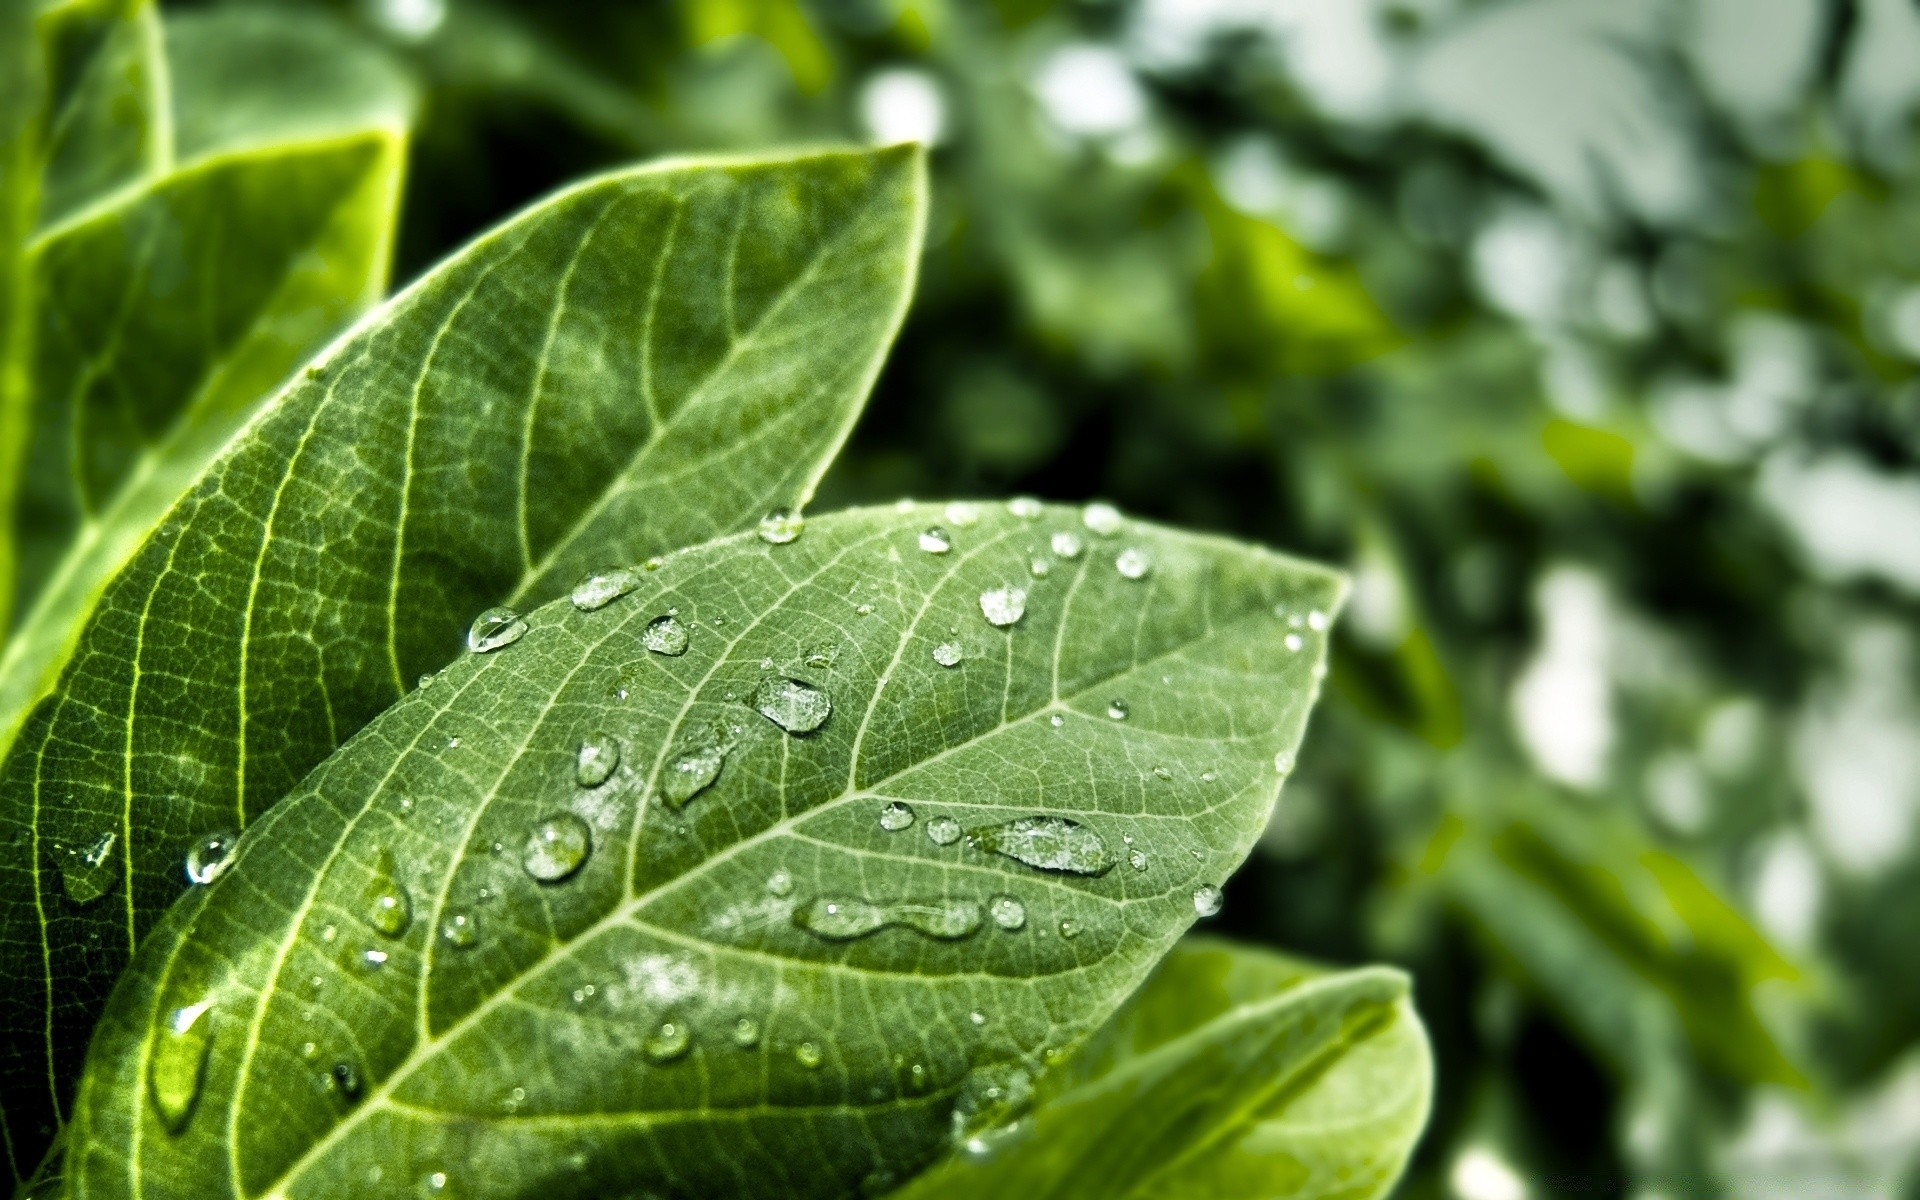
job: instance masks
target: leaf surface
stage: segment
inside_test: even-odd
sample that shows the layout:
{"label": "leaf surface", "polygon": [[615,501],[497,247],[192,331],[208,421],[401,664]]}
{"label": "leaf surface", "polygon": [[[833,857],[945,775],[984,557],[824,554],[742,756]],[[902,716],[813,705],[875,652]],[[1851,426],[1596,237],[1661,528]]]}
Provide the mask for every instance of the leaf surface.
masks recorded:
{"label": "leaf surface", "polygon": [[0,1092],[50,1125],[105,995],[142,932],[181,891],[183,857],[199,838],[246,824],[420,675],[451,658],[475,610],[555,596],[587,568],[699,542],[807,497],[865,398],[910,292],[921,227],[923,175],[918,152],[901,148],[766,160],[676,162],[619,172],[565,191],[489,233],[359,323],[242,430],[108,584],[53,692],[37,705],[0,768],[0,838],[27,849],[0,866],[0,954],[24,973],[0,1004]]}
{"label": "leaf surface", "polygon": [[1345,586],[1336,573],[1247,546],[1130,523],[1098,538],[1072,509],[905,506],[827,516],[785,546],[743,535],[668,558],[627,597],[586,613],[563,600],[530,614],[517,641],[461,660],[371,724],[247,834],[228,871],[187,898],[143,947],[94,1041],[70,1161],[80,1196],[336,1196],[344,1178],[432,1179],[469,1196],[836,1196],[905,1176],[941,1152],[958,1113],[966,1130],[1011,1116],[1040,1063],[1096,1029],[1196,917],[1195,890],[1218,884],[1243,858],[1267,818],[1323,672],[1324,630]]}
{"label": "leaf surface", "polygon": [[40,223],[52,225],[117,189],[167,169],[172,161],[168,75],[160,18],[152,0],[53,0],[42,5],[36,21],[45,62],[44,128]]}
{"label": "leaf surface", "polygon": [[1430,1052],[1403,975],[1383,967],[1331,972],[1253,947],[1197,936],[1184,939],[1133,997],[1068,1063],[1042,1080],[1032,1117],[977,1160],[956,1154],[897,1193],[895,1200],[941,1200],[991,1196],[1240,1200],[1251,1195],[1279,1200],[1371,1200],[1391,1190],[1425,1122],[1432,1087]]}

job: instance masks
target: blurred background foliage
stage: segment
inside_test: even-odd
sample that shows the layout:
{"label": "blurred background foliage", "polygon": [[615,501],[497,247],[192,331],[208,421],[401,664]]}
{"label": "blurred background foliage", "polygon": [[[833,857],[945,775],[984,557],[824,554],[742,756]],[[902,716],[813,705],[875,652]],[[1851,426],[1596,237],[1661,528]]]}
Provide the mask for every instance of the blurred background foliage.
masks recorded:
{"label": "blurred background foliage", "polygon": [[413,64],[429,88],[404,208],[400,280],[497,218],[574,177],[639,157],[817,141],[922,139],[934,145],[935,207],[919,296],[878,392],[818,507],[919,495],[1107,497],[1146,517],[1222,531],[1346,564],[1357,577],[1329,693],[1272,828],[1229,890],[1221,931],[1340,962],[1391,961],[1412,969],[1440,1062],[1435,1119],[1401,1194],[1410,1197],[1920,1197],[1920,645],[1920,139],[1920,5],[1898,0],[573,0],[339,0],[333,10]]}

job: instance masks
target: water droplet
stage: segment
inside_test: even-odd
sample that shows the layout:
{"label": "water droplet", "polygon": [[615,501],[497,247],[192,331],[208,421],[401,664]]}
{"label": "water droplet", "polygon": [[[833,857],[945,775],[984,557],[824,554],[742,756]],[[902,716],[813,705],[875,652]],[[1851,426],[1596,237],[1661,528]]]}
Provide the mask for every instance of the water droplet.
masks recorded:
{"label": "water droplet", "polygon": [[1049,723],[1052,728],[1058,729],[1064,726],[1065,720],[1063,715],[1056,713],[1049,716]]}
{"label": "water droplet", "polygon": [[639,575],[629,568],[605,568],[586,575],[575,585],[570,594],[571,603],[578,611],[596,611],[633,591],[640,582]]}
{"label": "water droplet", "polygon": [[642,1043],[642,1052],[650,1062],[662,1064],[679,1059],[687,1053],[691,1043],[691,1031],[689,1025],[682,1021],[667,1020],[663,1022]]}
{"label": "water droplet", "polygon": [[1007,503],[1007,508],[1010,514],[1023,520],[1034,520],[1042,514],[1042,505],[1038,499],[1028,496],[1021,496],[1010,499]]}
{"label": "water droplet", "polygon": [[527,623],[512,609],[505,607],[494,607],[483,612],[474,621],[468,630],[467,641],[469,649],[476,654],[487,653],[519,641],[528,631]]}
{"label": "water droplet", "polygon": [[1166,766],[1155,766],[1152,770],[1152,774],[1157,778],[1164,781],[1169,781],[1172,777],[1171,771]]}
{"label": "water droplet", "polygon": [[1123,577],[1130,580],[1138,580],[1143,578],[1151,571],[1151,559],[1144,550],[1132,547],[1123,550],[1116,556],[1115,565],[1117,572]]}
{"label": "water droplet", "polygon": [[1078,923],[1071,919],[1062,919],[1059,923],[1058,927],[1061,937],[1065,939],[1072,939],[1078,936],[1080,929]]}
{"label": "water droplet", "polygon": [[1116,721],[1123,721],[1128,719],[1130,715],[1130,706],[1124,698],[1115,698],[1108,703],[1106,713],[1109,718]]}
{"label": "water droplet", "polygon": [[835,664],[839,650],[838,644],[826,643],[816,647],[807,654],[804,660],[807,666],[817,669],[830,669]]}
{"label": "water droplet", "polygon": [[1136,871],[1146,871],[1148,864],[1147,854],[1137,848],[1129,852],[1128,859],[1129,865]]}
{"label": "water droplet", "polygon": [[944,554],[950,551],[952,547],[951,538],[944,529],[936,526],[924,530],[918,537],[918,546],[922,551],[932,554]]}
{"label": "water droplet", "polygon": [[667,614],[655,618],[644,627],[641,636],[642,645],[650,652],[669,657],[678,657],[687,651],[690,641],[690,633],[687,627],[672,614]]}
{"label": "water droplet", "polygon": [[1087,875],[1103,875],[1112,865],[1104,839],[1092,829],[1073,820],[1054,816],[1028,816],[969,830],[969,843],[980,849],[1001,854],[1036,869]]}
{"label": "water droplet", "polygon": [[377,932],[392,939],[402,936],[410,926],[412,915],[410,897],[404,888],[392,875],[392,855],[382,850],[377,868],[367,890],[368,923]]}
{"label": "water droplet", "polygon": [[202,1089],[213,1040],[212,998],[205,998],[193,1004],[175,1008],[164,1021],[154,1041],[148,1068],[148,1089],[153,1106],[163,1125],[171,1134],[178,1135],[186,1128]]}
{"label": "water droplet", "polygon": [[736,1020],[732,1028],[731,1035],[734,1044],[743,1049],[750,1049],[758,1044],[761,1034],[759,1025],[752,1017],[742,1016]]}
{"label": "water droplet", "polygon": [[1071,560],[1078,558],[1084,549],[1084,542],[1078,535],[1070,531],[1060,531],[1053,534],[1050,539],[1050,545],[1055,554],[1064,559]]}
{"label": "water droplet", "polygon": [[969,1022],[977,1027],[984,1026],[987,1021],[987,1017],[985,1013],[979,1010],[973,1010],[968,1015]]}
{"label": "water droplet", "polygon": [[1282,750],[1276,753],[1273,760],[1274,769],[1278,774],[1285,775],[1289,774],[1293,771],[1295,764],[1295,757],[1291,751]]}
{"label": "water droplet", "polygon": [[1024,614],[1027,595],[1025,588],[1002,586],[987,590],[981,594],[979,601],[982,612],[989,623],[997,627],[1011,626],[1020,620]]}
{"label": "water droplet", "polygon": [[522,852],[522,866],[530,877],[543,883],[559,882],[574,874],[587,860],[591,851],[591,830],[582,819],[570,813],[557,813],[537,822],[528,835]]}
{"label": "water droplet", "polygon": [[362,1083],[359,1071],[353,1063],[343,1060],[334,1063],[329,1073],[330,1085],[338,1090],[343,1095],[349,1098],[357,1097],[362,1089]]}
{"label": "water droplet", "polygon": [[185,872],[190,884],[210,884],[223,873],[232,860],[233,853],[240,835],[232,831],[224,831],[202,837],[188,851],[185,861]]}
{"label": "water droplet", "polygon": [[427,672],[420,675],[417,680],[417,690],[427,690],[437,679],[439,675],[435,672]]}
{"label": "water droplet", "polygon": [[1027,920],[1023,903],[1011,895],[1000,894],[991,897],[988,903],[988,914],[995,924],[1004,930],[1013,931],[1021,929]]}
{"label": "water droplet", "polygon": [[1031,1076],[1023,1067],[1012,1063],[996,1063],[974,1068],[963,1080],[952,1111],[951,1124],[954,1141],[968,1154],[978,1156],[987,1153],[994,1143],[993,1134],[1012,1125],[1032,1105],[1033,1089]]}
{"label": "water droplet", "polygon": [[1216,781],[1218,777],[1217,772],[1210,770],[1206,770],[1200,777],[1203,782],[1211,783]]}
{"label": "water droplet", "polygon": [[338,931],[337,926],[331,923],[327,923],[322,928],[320,932],[320,937],[323,943],[331,944],[337,939]]}
{"label": "water droplet", "polygon": [[803,1067],[809,1069],[817,1069],[822,1063],[824,1059],[823,1052],[819,1045],[811,1041],[803,1041],[794,1047],[794,1059]]}
{"label": "water droplet", "polygon": [[441,937],[450,946],[457,949],[469,949],[478,943],[478,933],[476,919],[470,914],[462,910],[452,910],[446,914],[441,924]]}
{"label": "water droplet", "polygon": [[962,832],[959,822],[950,816],[943,815],[932,818],[928,823],[926,829],[929,839],[937,845],[944,846],[951,845],[960,839]]}
{"label": "water droplet", "polygon": [[963,659],[964,655],[963,649],[959,643],[954,641],[946,641],[938,644],[932,649],[932,657],[939,666],[951,668],[959,665]]}
{"label": "water droplet", "polygon": [[886,804],[880,811],[878,820],[881,828],[889,832],[901,831],[912,825],[915,819],[915,815],[910,805],[896,800]]}
{"label": "water droplet", "polygon": [[874,606],[866,603],[862,603],[855,608],[856,614],[863,617],[871,615],[874,611]]}
{"label": "water droplet", "polygon": [[731,747],[716,739],[680,748],[669,763],[660,787],[661,794],[674,809],[682,808],[694,797],[711,785],[719,776]]}
{"label": "water droplet", "polygon": [[827,940],[841,941],[864,937],[888,926],[901,925],[931,938],[953,940],[969,936],[981,926],[983,918],[979,905],[968,901],[911,902],[881,905],[860,898],[819,898],[793,911],[793,921],[797,926]]}
{"label": "water droplet", "polygon": [[1082,522],[1089,530],[1102,537],[1111,537],[1119,531],[1123,522],[1122,514],[1110,503],[1096,501],[1085,506],[1082,512]]}
{"label": "water droplet", "polygon": [[1296,633],[1290,633],[1285,636],[1284,641],[1285,648],[1290,652],[1298,652],[1303,648],[1304,642],[1302,636]]}
{"label": "water droplet", "polygon": [[1219,913],[1222,907],[1223,899],[1220,889],[1211,885],[1203,885],[1196,888],[1192,894],[1192,901],[1195,912],[1202,918],[1211,917]]}
{"label": "water droplet", "polygon": [[789,508],[779,508],[771,511],[759,521],[758,534],[762,541],[776,545],[788,544],[797,539],[804,529],[804,518]]}
{"label": "water droplet", "polygon": [[359,959],[360,964],[363,969],[369,971],[377,971],[385,966],[389,958],[388,952],[377,949],[368,949],[363,951]]}
{"label": "water droplet", "polygon": [[803,735],[819,729],[828,719],[832,710],[831,701],[827,693],[803,681],[785,677],[773,677],[761,681],[753,693],[752,702],[754,708],[769,720],[790,734]]}
{"label": "water droplet", "polygon": [[422,1181],[428,1191],[437,1193],[444,1190],[448,1180],[446,1172],[430,1172]]}
{"label": "water droplet", "polygon": [[1324,611],[1315,609],[1309,612],[1307,619],[1309,627],[1316,632],[1322,632],[1326,631],[1330,623],[1329,615]]}
{"label": "water droplet", "polygon": [[453,736],[448,739],[446,744],[449,749],[458,749],[461,744],[461,738],[458,736]]}
{"label": "water droplet", "polygon": [[582,741],[577,751],[575,778],[578,785],[584,788],[595,788],[605,783],[618,766],[621,755],[620,743],[605,732],[594,734]]}
{"label": "water droplet", "polygon": [[776,897],[785,897],[791,895],[794,889],[794,881],[789,872],[784,869],[778,869],[769,876],[766,885],[768,893]]}
{"label": "water droplet", "polygon": [[944,511],[946,520],[955,527],[967,528],[977,524],[980,518],[980,510],[978,505],[969,501],[952,501],[947,504]]}
{"label": "water droplet", "polygon": [[117,832],[105,830],[84,846],[68,848],[58,856],[62,885],[68,899],[77,905],[90,904],[113,890],[121,876],[117,862],[113,861],[113,851],[117,841]]}

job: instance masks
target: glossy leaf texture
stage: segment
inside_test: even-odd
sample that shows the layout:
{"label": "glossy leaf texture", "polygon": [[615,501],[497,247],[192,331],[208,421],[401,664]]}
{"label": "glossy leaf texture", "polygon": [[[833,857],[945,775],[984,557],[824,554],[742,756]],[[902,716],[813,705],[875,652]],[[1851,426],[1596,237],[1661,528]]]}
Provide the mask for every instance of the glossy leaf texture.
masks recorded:
{"label": "glossy leaf texture", "polygon": [[1391,1191],[1424,1125],[1432,1093],[1432,1058],[1404,976],[1385,967],[1338,971],[1308,965],[1259,948],[1196,935],[1183,940],[1127,1004],[1067,1063],[1040,1081],[1032,1115],[1003,1136],[951,1157],[898,1192],[894,1200],[971,1200],[976,1197],[1225,1200],[1260,1197],[1276,1200],[1372,1200]]}
{"label": "glossy leaf texture", "polygon": [[587,569],[696,543],[806,499],[863,402],[910,294],[921,231],[924,178],[919,152],[904,148],[762,160],[677,162],[617,172],[563,192],[486,235],[361,321],[242,430],[108,585],[54,691],[38,704],[0,769],[0,840],[24,849],[0,865],[0,955],[23,974],[0,1001],[0,1089],[10,1113],[30,1107],[50,1119],[77,1069],[87,1035],[133,944],[182,889],[187,851],[205,835],[243,827],[370,718],[455,654],[472,615],[489,604],[538,602],[559,594]]}
{"label": "glossy leaf texture", "polygon": [[863,509],[818,519],[785,545],[748,534],[668,557],[625,597],[589,612],[564,599],[532,613],[504,646],[464,658],[371,724],[247,834],[225,872],[187,897],[145,944],[102,1020],[78,1104],[68,1165],[79,1197],[317,1196],[428,1180],[470,1197],[839,1196],[908,1176],[950,1143],[1013,1117],[1041,1066],[1100,1026],[1189,925],[1264,827],[1324,671],[1325,630],[1345,588],[1337,573],[1245,545],[1093,516],[1113,537],[1091,533],[1078,510],[1023,504]]}

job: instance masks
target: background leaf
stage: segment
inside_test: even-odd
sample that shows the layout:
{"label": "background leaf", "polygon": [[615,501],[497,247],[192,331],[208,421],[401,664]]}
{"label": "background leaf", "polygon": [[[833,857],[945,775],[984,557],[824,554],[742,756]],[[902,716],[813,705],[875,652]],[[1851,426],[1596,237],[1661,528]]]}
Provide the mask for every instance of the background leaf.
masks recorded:
{"label": "background leaf", "polygon": [[50,1126],[108,987],[149,922],[180,893],[183,857],[199,838],[247,824],[352,732],[454,653],[467,622],[485,604],[546,600],[591,566],[686,546],[806,498],[865,398],[910,292],[919,239],[923,180],[918,153],[901,148],[759,161],[671,163],[609,175],[559,195],[483,238],[363,321],[263,411],[208,470],[108,586],[54,692],[39,704],[0,769],[0,838],[31,849],[0,866],[0,952],[30,975],[0,1003],[7,1102]]}
{"label": "background leaf", "polygon": [[600,1196],[662,1188],[684,1195],[838,1196],[916,1170],[949,1139],[1017,1112],[1034,1068],[1096,1028],[1204,907],[1263,827],[1324,670],[1325,630],[1345,585],[1336,573],[1243,545],[1034,504],[862,509],[817,520],[791,545],[744,535],[669,558],[615,605],[584,613],[564,599],[529,615],[525,633],[490,654],[467,656],[376,721],[270,813],[215,884],[190,896],[143,948],[95,1039],[69,1159],[81,1196],[336,1195],[344,1177],[442,1181],[473,1196]]}
{"label": "background leaf", "polygon": [[1062,1067],[1041,1080],[1031,1118],[975,1161],[957,1154],[901,1190],[895,1200],[989,1197],[1173,1197],[1220,1200],[1385,1196],[1398,1178],[1426,1119],[1431,1089],[1431,1055],[1402,974],[1379,968],[1334,972],[1253,947],[1197,936],[1184,939],[1121,1010]]}
{"label": "background leaf", "polygon": [[43,224],[54,224],[117,189],[167,169],[173,161],[167,69],[160,18],[152,0],[54,0],[41,6],[37,22],[45,60],[44,171],[40,216]]}

